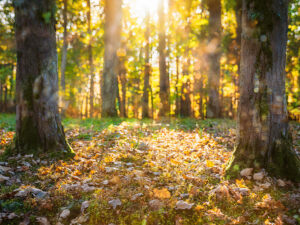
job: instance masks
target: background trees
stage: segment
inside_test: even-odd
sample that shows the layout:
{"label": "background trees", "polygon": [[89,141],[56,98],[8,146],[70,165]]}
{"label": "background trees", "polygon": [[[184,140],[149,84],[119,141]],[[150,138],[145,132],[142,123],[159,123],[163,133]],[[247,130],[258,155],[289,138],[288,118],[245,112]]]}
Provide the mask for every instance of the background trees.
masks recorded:
{"label": "background trees", "polygon": [[[59,80],[63,84],[60,92],[61,100],[59,105],[61,110],[65,109],[65,115],[75,117],[94,117],[109,116],[136,117],[141,118],[145,116],[156,118],[160,115],[203,118],[220,116],[236,118],[239,95],[239,57],[241,26],[240,18],[241,6],[240,1],[231,0],[221,1],[206,1],[194,0],[186,1],[176,0],[154,1],[150,4],[145,1],[125,0],[121,2],[108,1],[112,5],[118,5],[113,12],[107,11],[108,14],[119,15],[118,19],[114,16],[105,24],[105,1],[87,1],[75,0],[71,2],[64,0],[57,0],[57,47],[59,62]],[[1,27],[0,78],[0,105],[1,111],[9,112],[14,110],[15,100],[16,53],[14,45],[13,12],[11,0],[2,0],[1,5]],[[296,119],[299,114],[299,80],[298,45],[299,3],[295,1],[289,5],[289,21],[287,57],[287,104],[290,118]],[[111,30],[114,25],[122,28],[119,35],[116,30]],[[108,48],[113,42],[114,50]],[[149,19],[145,19],[149,10]],[[164,17],[164,23],[159,21]],[[69,48],[66,54],[66,44]],[[105,55],[105,50],[110,52]]]}

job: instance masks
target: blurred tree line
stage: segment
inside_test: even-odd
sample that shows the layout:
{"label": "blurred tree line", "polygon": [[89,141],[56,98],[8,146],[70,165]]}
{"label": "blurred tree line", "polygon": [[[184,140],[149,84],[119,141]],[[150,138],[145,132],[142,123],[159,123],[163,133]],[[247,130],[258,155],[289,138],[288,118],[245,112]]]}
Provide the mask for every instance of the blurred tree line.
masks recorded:
{"label": "blurred tree line", "polygon": [[[237,114],[239,91],[241,24],[241,0],[173,0],[159,1],[156,12],[145,9],[143,13],[134,12],[134,1],[108,0],[57,0],[56,26],[58,61],[60,85],[60,111],[66,116],[86,118],[90,117],[113,116],[142,118],[148,117],[152,118],[172,116],[181,117],[211,118],[226,117],[235,118]],[[15,112],[15,103],[16,53],[14,27],[14,11],[11,0],[1,0],[0,5],[0,112]],[[286,92],[289,114],[294,119],[300,116],[300,71],[299,56],[300,34],[299,1],[292,1],[289,5],[289,28],[288,32]]]}

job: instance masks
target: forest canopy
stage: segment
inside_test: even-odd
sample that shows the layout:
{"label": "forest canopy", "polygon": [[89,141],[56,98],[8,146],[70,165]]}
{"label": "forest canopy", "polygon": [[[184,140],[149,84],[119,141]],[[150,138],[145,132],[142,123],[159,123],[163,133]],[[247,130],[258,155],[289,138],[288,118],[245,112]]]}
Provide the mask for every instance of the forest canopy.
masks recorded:
{"label": "forest canopy", "polygon": [[[241,5],[239,1],[227,0],[221,1],[217,17],[219,27],[212,28],[209,14],[213,10],[206,1],[195,0],[185,1],[176,0],[164,1],[163,23],[159,17],[160,0],[148,1],[124,0],[122,4],[120,23],[121,34],[120,45],[118,49],[119,60],[117,81],[118,91],[116,95],[115,104],[118,116],[123,116],[142,118],[143,102],[147,101],[148,112],[147,116],[157,118],[162,104],[168,104],[167,115],[174,116],[203,118],[211,115],[209,99],[218,94],[220,103],[218,104],[220,115],[211,116],[236,118],[239,93],[238,89],[241,19],[240,21]],[[65,0],[57,1],[56,16],[56,29],[59,75],[60,79],[60,109],[64,111],[66,116],[79,117],[101,117],[101,83],[104,70],[104,36],[105,24],[104,1],[97,1]],[[14,36],[14,12],[11,0],[1,0],[0,44],[1,98],[0,107],[2,112],[14,112],[15,99],[16,51]],[[286,85],[286,94],[290,118],[299,118],[299,5],[298,1],[289,3],[289,23],[287,48]],[[160,96],[161,81],[160,77],[159,38],[160,34],[164,35],[165,45],[163,50],[165,61],[164,77],[166,77],[166,102],[162,103]],[[217,86],[212,88],[212,82],[209,78],[210,73],[216,74]],[[144,84],[145,71],[149,71],[149,83]],[[212,29],[216,29],[217,37],[211,37]],[[218,48],[218,54],[214,57],[210,53]],[[216,68],[210,67],[210,60],[215,61]],[[163,33],[160,32],[160,26],[164,24]],[[210,89],[217,89],[216,94]],[[49,14],[44,14],[45,20]],[[147,100],[144,98],[147,91]]]}

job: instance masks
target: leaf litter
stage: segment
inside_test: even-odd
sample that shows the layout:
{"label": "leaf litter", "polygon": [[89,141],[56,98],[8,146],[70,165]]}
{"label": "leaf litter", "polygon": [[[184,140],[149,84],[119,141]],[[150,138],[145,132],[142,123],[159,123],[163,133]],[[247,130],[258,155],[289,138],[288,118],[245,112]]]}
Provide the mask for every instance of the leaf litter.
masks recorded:
{"label": "leaf litter", "polygon": [[[55,161],[46,157],[36,158],[32,155],[10,157],[5,161],[0,163],[0,173],[1,191],[0,202],[1,206],[0,223],[8,222],[17,224],[31,220],[39,224],[167,224],[167,222],[179,224],[251,224],[297,224],[300,220],[300,187],[287,180],[271,178],[265,171],[256,171],[251,168],[242,169],[239,180],[228,181],[223,178],[226,165],[231,156],[235,139],[235,130],[232,124],[225,121],[218,121],[205,126],[188,129],[179,121],[176,126],[163,123],[123,122],[117,125],[112,125],[102,130],[95,130],[82,127],[68,129],[66,133],[76,154],[73,160],[65,161]],[[12,141],[12,132],[7,133],[3,128],[0,133],[6,138],[0,142],[6,144]],[[83,134],[91,138],[82,138]]]}

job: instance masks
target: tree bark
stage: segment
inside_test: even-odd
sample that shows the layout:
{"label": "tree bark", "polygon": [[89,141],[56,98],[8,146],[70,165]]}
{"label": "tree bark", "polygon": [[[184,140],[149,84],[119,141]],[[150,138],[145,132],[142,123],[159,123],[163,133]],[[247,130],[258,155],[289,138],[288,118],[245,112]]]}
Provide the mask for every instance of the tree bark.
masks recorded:
{"label": "tree bark", "polygon": [[0,81],[0,112],[3,112],[3,99],[2,101],[3,97],[3,85],[1,79]]}
{"label": "tree bark", "polygon": [[[237,25],[236,30],[236,46],[235,51],[236,63],[238,67],[237,73],[236,76],[235,75],[233,79],[235,86],[234,101],[235,105],[239,106],[238,105],[239,84],[240,74],[240,70],[241,44],[242,25],[242,0],[236,0],[235,11]],[[232,110],[233,114],[233,118],[236,118],[236,111]]]}
{"label": "tree bark", "polygon": [[[280,177],[284,177],[299,182],[300,180],[300,162],[299,158],[293,150],[292,146],[291,137],[289,133],[285,93],[285,73],[288,18],[287,14],[288,6],[288,0],[269,0],[265,1],[253,0],[243,0],[242,28],[243,26],[241,54],[240,103],[238,118],[238,134],[237,145],[235,151],[227,169],[227,174],[231,176],[236,176],[241,169],[249,167],[257,169],[265,168],[270,174]],[[262,19],[258,18],[256,22],[247,15],[263,15]]]}
{"label": "tree bark", "polygon": [[190,97],[191,93],[190,86],[190,78],[189,80],[190,72],[189,70],[190,66],[190,59],[188,47],[185,48],[187,49],[185,54],[186,60],[183,64],[183,72],[182,70],[183,80],[181,89],[180,108],[180,116],[183,117],[187,117],[191,116],[191,101]]}
{"label": "tree bark", "polygon": [[123,66],[121,67],[123,67],[122,71],[119,76],[119,81],[121,85],[121,88],[122,98],[120,98],[120,116],[125,118],[127,117],[126,106],[126,86],[127,80],[126,75],[126,71],[125,66],[123,61]]}
{"label": "tree bark", "polygon": [[87,16],[89,41],[88,48],[89,61],[90,77],[90,94],[89,99],[90,107],[90,111],[89,115],[91,119],[92,118],[94,117],[94,66],[93,59],[92,44],[93,38],[92,40],[91,22],[91,4],[90,0],[87,0],[87,4],[88,8]]}
{"label": "tree bark", "polygon": [[36,153],[41,152],[50,152],[58,156],[62,154],[72,155],[72,151],[66,140],[58,109],[58,76],[55,28],[55,10],[56,6],[54,0],[29,0],[21,2],[19,1],[14,2],[15,10],[15,14],[17,53],[17,67],[16,88],[17,100],[16,133],[15,143],[17,152],[24,153],[32,152]]}
{"label": "tree bark", "polygon": [[120,112],[120,116],[125,118],[126,116],[127,118],[126,107],[126,93],[127,75],[127,70],[125,65],[127,58],[126,54],[127,50],[127,45],[126,47],[127,41],[122,41],[121,45],[121,54],[119,54],[118,73],[118,84],[121,84],[121,93],[118,85],[118,93]]}
{"label": "tree bark", "polygon": [[121,33],[122,4],[122,0],[105,0],[105,44],[104,65],[103,78],[101,91],[102,97],[102,117],[116,117],[117,115],[116,103],[117,93],[117,89],[118,81],[117,83],[118,65],[118,57],[117,53],[120,47]]}
{"label": "tree bark", "polygon": [[209,0],[207,4],[208,4],[209,18],[209,40],[208,47],[209,68],[208,75],[208,86],[209,90],[208,91],[209,99],[207,105],[207,118],[217,118],[221,116],[220,99],[219,95],[220,75],[220,62],[221,52],[220,48],[221,44],[221,0]]}
{"label": "tree bark", "polygon": [[180,65],[179,53],[177,53],[176,60],[176,78],[175,87],[176,97],[175,104],[176,106],[175,111],[175,115],[177,118],[180,114],[180,103],[179,86],[179,76],[180,74],[179,69],[180,71],[179,67]]}
{"label": "tree bark", "polygon": [[160,1],[158,12],[159,16],[159,44],[158,48],[159,54],[159,61],[160,83],[160,108],[159,115],[160,117],[164,117],[168,116],[170,107],[169,104],[169,77],[167,72],[166,61],[166,41],[165,20],[164,5],[164,1]]}
{"label": "tree bark", "polygon": [[146,43],[145,52],[145,56],[144,81],[143,93],[142,104],[142,118],[148,118],[150,117],[149,112],[149,102],[150,78],[150,69],[151,71],[150,62],[150,13],[148,10],[146,18],[146,28],[145,37]]}
{"label": "tree bark", "polygon": [[68,0],[63,0],[63,6],[64,4],[63,13],[63,45],[62,50],[61,67],[61,86],[64,93],[65,91],[65,74],[67,59],[67,52],[68,44],[67,40],[68,36],[67,25],[68,21],[67,16]]}
{"label": "tree bark", "polygon": [[7,99],[8,100],[7,96],[8,98],[8,88],[6,83],[4,86],[4,102],[3,109],[6,114],[7,112],[7,104],[8,106],[7,102],[8,103]]}

